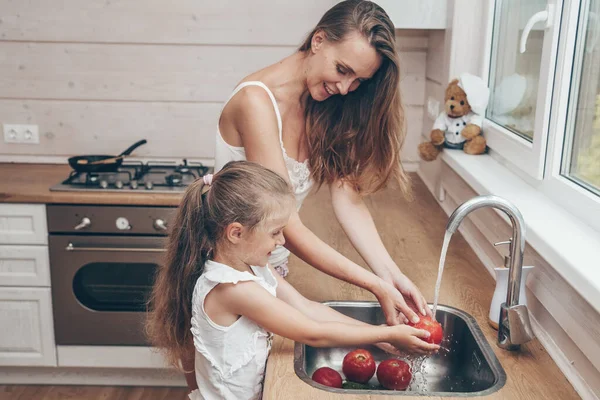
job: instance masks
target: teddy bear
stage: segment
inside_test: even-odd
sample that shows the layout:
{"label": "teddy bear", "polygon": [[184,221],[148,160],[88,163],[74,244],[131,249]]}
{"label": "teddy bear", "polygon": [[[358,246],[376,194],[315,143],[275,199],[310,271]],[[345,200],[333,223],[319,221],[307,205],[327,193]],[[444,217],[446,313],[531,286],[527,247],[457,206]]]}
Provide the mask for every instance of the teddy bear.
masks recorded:
{"label": "teddy bear", "polygon": [[481,134],[482,124],[489,98],[489,90],[485,82],[479,77],[466,73],[450,82],[445,91],[445,98],[444,109],[437,118],[430,133],[431,141],[421,143],[418,147],[420,158],[426,161],[431,161],[436,159],[443,147],[454,149],[462,149],[465,153],[474,155],[486,152],[486,140]]}

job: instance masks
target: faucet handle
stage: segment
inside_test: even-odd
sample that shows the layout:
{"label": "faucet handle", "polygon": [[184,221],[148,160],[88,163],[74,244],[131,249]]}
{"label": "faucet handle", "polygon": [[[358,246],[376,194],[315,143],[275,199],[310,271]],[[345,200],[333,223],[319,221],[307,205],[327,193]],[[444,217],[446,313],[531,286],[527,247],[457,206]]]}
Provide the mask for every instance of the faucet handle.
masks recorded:
{"label": "faucet handle", "polygon": [[[494,246],[497,246],[507,244],[510,246],[512,246],[512,238],[511,238],[507,241],[503,241],[495,243],[494,242]],[[510,261],[510,256],[504,256],[504,267],[509,269],[511,260]]]}
{"label": "faucet handle", "polygon": [[508,320],[510,340],[512,344],[523,344],[531,340],[535,337],[531,327],[529,315],[527,307],[524,305],[516,305],[508,308]]}

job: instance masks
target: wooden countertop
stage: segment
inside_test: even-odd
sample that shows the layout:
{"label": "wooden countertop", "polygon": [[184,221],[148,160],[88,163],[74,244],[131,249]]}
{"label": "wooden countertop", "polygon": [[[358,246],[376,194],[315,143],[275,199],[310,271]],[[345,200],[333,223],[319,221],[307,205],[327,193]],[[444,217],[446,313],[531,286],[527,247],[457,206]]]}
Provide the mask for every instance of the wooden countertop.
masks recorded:
{"label": "wooden countertop", "polygon": [[[461,309],[474,317],[507,374],[507,381],[502,389],[484,398],[495,399],[561,399],[579,399],[578,395],[537,339],[524,345],[519,352],[510,352],[499,348],[495,343],[497,332],[488,325],[487,319],[495,282],[461,235],[456,233],[450,242],[440,294],[440,303]],[[407,203],[398,191],[389,190],[370,197],[367,201],[385,245],[400,268],[420,289],[428,301],[432,303],[437,270],[447,217],[420,179],[414,175],[415,202]],[[348,400],[367,399],[389,400],[390,396],[342,395],[320,390],[305,383],[295,375],[293,363],[294,342],[276,336],[267,367],[263,398],[267,400],[340,399]],[[333,300],[376,300],[370,293],[324,274],[292,256],[288,281],[308,298],[318,301]],[[315,195],[308,197],[301,211],[302,221],[321,238],[360,265],[365,265],[343,233],[335,219],[327,190],[322,190]],[[401,399],[423,399],[415,396],[402,396]],[[322,221],[333,221],[327,225]],[[459,397],[443,397],[449,399]]]}
{"label": "wooden countertop", "polygon": [[[460,234],[455,234],[449,246],[439,302],[463,310],[475,318],[507,374],[507,381],[504,387],[486,398],[495,399],[578,399],[577,394],[539,342],[535,340],[523,346],[520,352],[508,352],[497,347],[495,343],[496,333],[486,322],[495,282]],[[437,269],[447,216],[417,176],[413,175],[415,201],[407,203],[398,191],[388,190],[366,199],[385,245],[400,268],[421,290],[428,301],[432,302]],[[69,165],[31,164],[0,164],[0,203],[47,203],[178,206],[181,194],[133,193],[50,192],[49,188],[67,177],[70,170]],[[265,381],[264,399],[288,400],[317,399],[389,399],[389,396],[341,395],[316,389],[300,380],[295,374],[293,364],[293,342],[276,336],[268,363]],[[326,275],[292,256],[290,260],[290,273],[288,280],[304,295],[316,301],[335,300],[376,300],[370,293]],[[335,220],[327,189],[307,198],[301,212],[304,223],[325,241],[360,265],[364,264]],[[403,395],[404,400],[419,398]]]}
{"label": "wooden countertop", "polygon": [[41,203],[50,204],[54,203],[73,204],[92,204],[177,206],[182,194],[167,194],[153,193],[149,191],[129,193],[67,192],[49,191],[50,187],[66,179],[72,169],[68,165],[42,164],[0,163],[0,203]]}

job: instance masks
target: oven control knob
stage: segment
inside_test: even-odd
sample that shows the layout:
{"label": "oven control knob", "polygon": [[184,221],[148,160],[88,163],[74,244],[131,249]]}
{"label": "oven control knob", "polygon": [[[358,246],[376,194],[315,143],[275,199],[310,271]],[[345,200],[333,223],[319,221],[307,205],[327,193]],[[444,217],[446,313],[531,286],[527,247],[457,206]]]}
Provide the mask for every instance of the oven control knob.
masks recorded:
{"label": "oven control knob", "polygon": [[101,180],[100,183],[101,188],[106,189],[108,186],[108,182],[105,180]]}
{"label": "oven control knob", "polygon": [[91,226],[91,221],[88,217],[84,217],[79,224],[74,227],[74,230],[81,230]]}
{"label": "oven control knob", "polygon": [[152,190],[153,188],[153,183],[150,181],[149,181],[145,183],[145,186],[147,190]]}
{"label": "oven control knob", "polygon": [[133,179],[130,183],[131,190],[132,189],[137,189],[138,185],[138,182],[134,180]]}
{"label": "oven control knob", "polygon": [[116,221],[116,227],[120,230],[130,230],[131,228],[131,226],[127,218],[123,217],[119,217]]}
{"label": "oven control knob", "polygon": [[165,231],[169,228],[167,228],[167,224],[163,219],[157,218],[159,219],[154,220],[153,226],[155,230],[160,231]]}
{"label": "oven control knob", "polygon": [[123,182],[119,180],[120,181],[116,181],[115,184],[115,185],[118,189],[122,189],[123,187]]}

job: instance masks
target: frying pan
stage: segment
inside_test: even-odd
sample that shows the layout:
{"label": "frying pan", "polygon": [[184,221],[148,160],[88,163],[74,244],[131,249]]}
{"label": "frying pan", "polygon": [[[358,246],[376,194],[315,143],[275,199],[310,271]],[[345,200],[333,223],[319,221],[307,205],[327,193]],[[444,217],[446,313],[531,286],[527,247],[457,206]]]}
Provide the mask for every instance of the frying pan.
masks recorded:
{"label": "frying pan", "polygon": [[144,139],[135,143],[120,154],[116,156],[112,155],[89,155],[70,157],[68,160],[70,167],[77,172],[95,173],[104,172],[112,172],[117,170],[122,163],[124,156],[130,155],[136,148],[148,142]]}

